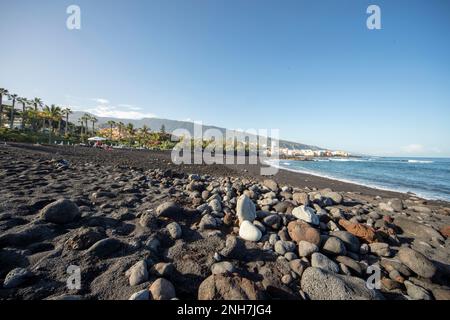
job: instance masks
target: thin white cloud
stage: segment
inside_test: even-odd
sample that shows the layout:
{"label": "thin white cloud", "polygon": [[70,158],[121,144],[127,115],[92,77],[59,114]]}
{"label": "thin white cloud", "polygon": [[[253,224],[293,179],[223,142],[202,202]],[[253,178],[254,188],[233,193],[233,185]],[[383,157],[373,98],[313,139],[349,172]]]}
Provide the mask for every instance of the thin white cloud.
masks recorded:
{"label": "thin white cloud", "polygon": [[138,111],[142,110],[142,108],[132,105],[128,104],[119,104],[118,107],[131,110]]}
{"label": "thin white cloud", "polygon": [[99,117],[107,117],[127,119],[133,119],[135,120],[145,118],[153,118],[157,116],[151,113],[140,112],[133,110],[129,110],[109,105],[100,104],[92,107],[81,108],[82,111],[88,112],[93,114]]}
{"label": "thin white cloud", "polygon": [[97,103],[105,105],[110,103],[108,99],[100,98],[94,98],[90,100],[94,101],[97,102]]}
{"label": "thin white cloud", "polygon": [[412,144],[405,146],[401,148],[403,152],[412,154],[413,153],[423,153],[425,150],[424,146],[420,144]]}
{"label": "thin white cloud", "polygon": [[[154,114],[141,111],[142,108],[129,104],[125,104],[111,105],[110,100],[105,98],[97,98],[85,99],[66,95],[66,99],[72,100],[72,110],[82,111],[90,113],[99,117],[106,117],[126,119],[131,119],[136,120],[144,118],[153,118],[157,116]],[[82,101],[92,101],[96,102],[96,106],[82,106]]]}

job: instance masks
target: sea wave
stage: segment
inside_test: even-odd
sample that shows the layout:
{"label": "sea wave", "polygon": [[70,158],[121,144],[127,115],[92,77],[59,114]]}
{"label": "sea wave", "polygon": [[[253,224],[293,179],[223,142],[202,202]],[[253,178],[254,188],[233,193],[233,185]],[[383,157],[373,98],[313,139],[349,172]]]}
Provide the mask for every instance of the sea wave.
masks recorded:
{"label": "sea wave", "polygon": [[411,160],[411,159],[406,162],[410,163],[414,163],[427,164],[434,163],[434,161],[428,160]]}
{"label": "sea wave", "polygon": [[331,158],[327,160],[330,160],[328,161],[343,162],[363,162],[370,161],[367,159],[362,159],[346,158]]}

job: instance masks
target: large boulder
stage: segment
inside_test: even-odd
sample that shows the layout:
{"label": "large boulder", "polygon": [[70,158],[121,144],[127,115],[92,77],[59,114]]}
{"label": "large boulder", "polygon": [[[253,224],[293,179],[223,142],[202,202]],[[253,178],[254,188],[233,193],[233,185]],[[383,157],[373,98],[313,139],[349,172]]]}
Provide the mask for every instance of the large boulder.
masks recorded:
{"label": "large boulder", "polygon": [[141,290],[131,295],[129,299],[127,300],[149,300],[150,296],[150,293],[148,289],[143,289],[145,290]]}
{"label": "large boulder", "polygon": [[3,285],[5,289],[15,288],[21,285],[33,276],[31,272],[26,269],[22,268],[16,268],[12,270],[6,275]]}
{"label": "large boulder", "polygon": [[337,256],[335,259],[337,263],[341,263],[340,264],[345,266],[353,274],[360,276],[363,274],[363,270],[360,263],[357,261],[349,257],[345,256]]}
{"label": "large boulder", "polygon": [[358,253],[360,249],[360,242],[358,238],[352,234],[346,231],[339,230],[331,233],[331,235],[335,237],[340,239],[345,245],[347,249],[347,250]]}
{"label": "large boulder", "polygon": [[336,192],[330,191],[323,191],[325,192],[321,192],[321,194],[323,197],[331,199],[333,203],[337,205],[342,203],[343,199],[342,195]]}
{"label": "large boulder", "polygon": [[274,192],[278,192],[278,185],[274,180],[270,179],[267,179],[263,181],[263,185],[269,189],[270,190]]}
{"label": "large boulder", "polygon": [[318,252],[319,250],[318,246],[310,242],[306,241],[300,241],[298,244],[298,251],[299,257],[308,257],[315,252]]}
{"label": "large boulder", "polygon": [[414,300],[432,300],[431,296],[429,292],[423,288],[407,280],[403,282],[405,286],[406,287],[408,296]]}
{"label": "large boulder", "polygon": [[222,210],[222,205],[219,199],[212,199],[208,204],[212,211],[219,212],[223,211]]}
{"label": "large boulder", "polygon": [[255,220],[256,216],[256,209],[255,205],[252,201],[248,196],[244,194],[239,197],[237,203],[236,212],[240,223],[241,223],[246,220],[252,222]]}
{"label": "large boulder", "polygon": [[393,198],[395,199],[391,199],[388,203],[388,205],[396,211],[399,212],[403,210],[404,209],[404,205],[402,200],[397,198]]}
{"label": "large boulder", "polygon": [[199,287],[198,292],[198,299],[201,300],[258,300],[262,299],[261,289],[253,282],[251,280],[234,275],[235,276],[229,276],[221,274],[213,274],[204,280]]}
{"label": "large boulder", "polygon": [[130,286],[135,286],[145,282],[148,280],[148,276],[147,265],[145,261],[141,260],[132,266],[126,273],[126,275],[129,279]]}
{"label": "large boulder", "polygon": [[346,255],[347,251],[345,245],[343,241],[336,237],[332,236],[325,240],[325,241],[322,248],[323,252],[329,255]]}
{"label": "large boulder", "polygon": [[262,231],[251,222],[247,220],[245,220],[241,223],[239,231],[239,236],[243,239],[249,241],[253,241],[255,242],[260,240],[262,236]]}
{"label": "large boulder", "polygon": [[378,242],[380,243],[373,243],[369,244],[370,250],[373,253],[378,256],[383,257],[390,257],[391,255],[391,250],[388,244],[386,243]]}
{"label": "large boulder", "polygon": [[100,258],[104,258],[108,257],[112,255],[122,248],[123,244],[120,240],[113,238],[107,238],[101,240],[97,242],[89,248],[86,252],[87,254]]}
{"label": "large boulder", "polygon": [[320,269],[335,273],[339,273],[339,266],[333,261],[323,254],[318,252],[316,252],[312,254],[311,259],[311,266],[316,268],[320,268]]}
{"label": "large boulder", "polygon": [[288,224],[288,231],[289,235],[293,241],[297,242],[303,241],[307,241],[316,245],[319,246],[321,241],[320,236],[320,232],[316,229],[312,227],[307,223],[300,220],[296,220],[298,221],[293,221]]}
{"label": "large boulder", "polygon": [[159,278],[153,282],[149,289],[153,300],[170,300],[176,297],[176,293],[175,288],[171,282],[163,278]]}
{"label": "large boulder", "polygon": [[339,221],[339,225],[341,225],[345,230],[359,238],[364,240],[370,243],[374,242],[376,238],[376,235],[374,229],[360,223],[356,223],[348,221],[344,219],[340,219]]}
{"label": "large boulder", "polygon": [[244,241],[236,236],[231,235],[226,237],[225,246],[220,252],[221,255],[227,258],[232,259],[240,260],[244,258],[247,252]]}
{"label": "large boulder", "polygon": [[49,224],[29,224],[19,231],[15,232],[8,232],[0,235],[0,248],[9,246],[14,247],[20,247],[47,240],[53,237],[56,232],[51,228]]}
{"label": "large boulder", "polygon": [[211,266],[211,270],[212,274],[230,274],[234,272],[234,267],[231,262],[225,261],[221,261],[223,262],[218,262],[214,264]]}
{"label": "large boulder", "polygon": [[95,243],[106,237],[105,233],[99,228],[80,228],[65,244],[69,250],[84,250],[90,247]]}
{"label": "large boulder", "polygon": [[413,236],[415,238],[419,238],[425,240],[435,240],[446,241],[439,232],[431,227],[424,225],[407,218],[399,216],[401,217],[395,217],[394,224],[402,230],[405,235]]}
{"label": "large boulder", "polygon": [[171,217],[176,216],[183,213],[183,208],[179,207],[175,202],[171,201],[167,201],[159,205],[156,209],[156,216],[161,217]]}
{"label": "large boulder", "polygon": [[182,234],[182,230],[180,225],[176,222],[172,222],[166,226],[166,229],[169,234],[171,237],[171,238],[175,240],[181,238]]}
{"label": "large boulder", "polygon": [[424,278],[432,278],[435,274],[437,270],[434,264],[427,258],[422,254],[410,248],[403,247],[398,250],[398,257],[402,263],[406,265],[410,269],[418,275]]}
{"label": "large boulder", "polygon": [[59,224],[64,224],[72,222],[80,216],[80,212],[78,206],[73,202],[69,200],[65,199],[60,199],[46,206],[40,211],[40,215],[42,219],[48,222]]}
{"label": "large boulder", "polygon": [[294,207],[294,205],[289,201],[281,201],[273,206],[273,209],[278,213],[282,213],[291,212]]}
{"label": "large boulder", "polygon": [[309,203],[309,198],[308,194],[303,192],[298,192],[300,193],[294,193],[293,195],[293,199],[297,204],[302,205],[308,205]]}
{"label": "large boulder", "polygon": [[318,268],[310,267],[303,272],[301,280],[301,287],[311,300],[378,300],[383,298],[380,293],[374,290],[368,289],[364,280],[356,277],[335,274]]}
{"label": "large boulder", "polygon": [[205,214],[201,219],[199,223],[199,226],[200,230],[211,229],[216,229],[218,226],[218,221],[213,216],[209,214]]}
{"label": "large boulder", "polygon": [[319,222],[319,217],[316,215],[315,210],[307,206],[302,205],[302,206],[294,208],[292,211],[292,215],[293,215],[298,219],[302,220],[313,225],[319,225],[320,221]]}
{"label": "large boulder", "polygon": [[272,228],[273,229],[279,229],[282,223],[282,219],[279,215],[275,214],[271,214],[263,218],[263,223],[267,226]]}

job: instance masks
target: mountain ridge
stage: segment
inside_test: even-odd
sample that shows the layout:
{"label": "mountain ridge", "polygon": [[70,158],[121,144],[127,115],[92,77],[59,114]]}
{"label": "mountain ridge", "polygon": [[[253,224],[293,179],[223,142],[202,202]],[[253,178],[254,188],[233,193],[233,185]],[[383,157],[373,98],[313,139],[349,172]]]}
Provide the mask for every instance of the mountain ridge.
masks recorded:
{"label": "mountain ridge", "polygon": [[[70,121],[76,123],[84,114],[88,114],[97,118],[97,127],[104,128],[108,126],[106,122],[111,121],[122,122],[126,125],[129,123],[133,124],[135,128],[140,128],[144,125],[146,125],[153,131],[159,131],[163,124],[167,133],[171,133],[177,129],[184,129],[188,131],[193,135],[194,129],[194,123],[189,121],[173,120],[170,119],[156,118],[128,119],[123,118],[105,117],[98,116],[92,113],[81,111],[74,111],[70,117]],[[279,147],[282,148],[304,150],[306,149],[317,150],[325,149],[317,146],[279,139]],[[227,129],[212,125],[203,125],[203,132],[209,129],[217,129],[225,135]],[[235,130],[230,131],[239,132]]]}

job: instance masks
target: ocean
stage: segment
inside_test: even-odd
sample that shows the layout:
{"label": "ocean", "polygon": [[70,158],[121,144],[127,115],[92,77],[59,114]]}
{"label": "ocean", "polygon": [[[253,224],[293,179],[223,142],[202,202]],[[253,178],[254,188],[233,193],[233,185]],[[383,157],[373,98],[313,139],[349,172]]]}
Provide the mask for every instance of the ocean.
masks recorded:
{"label": "ocean", "polygon": [[442,200],[450,201],[450,159],[446,158],[405,158],[383,157],[363,157],[361,158],[317,158],[312,161],[280,160],[277,166],[273,161],[271,164],[280,168],[296,172],[305,173],[380,189],[406,193],[411,192],[419,196],[427,199]]}

